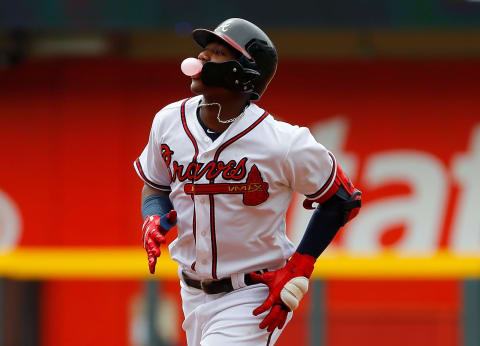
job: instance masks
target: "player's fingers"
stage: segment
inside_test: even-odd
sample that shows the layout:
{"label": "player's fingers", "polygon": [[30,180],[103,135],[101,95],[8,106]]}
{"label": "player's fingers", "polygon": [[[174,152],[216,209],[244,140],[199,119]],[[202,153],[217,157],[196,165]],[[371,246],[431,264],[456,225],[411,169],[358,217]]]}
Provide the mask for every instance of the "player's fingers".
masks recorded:
{"label": "player's fingers", "polygon": [[154,274],[155,272],[155,268],[157,260],[157,257],[153,256],[150,256],[149,259],[149,270],[151,274]]}
{"label": "player's fingers", "polygon": [[258,307],[253,311],[253,315],[257,316],[258,315],[270,309],[274,303],[274,299],[273,295],[270,294],[263,304]]}
{"label": "player's fingers", "polygon": [[267,329],[268,332],[271,333],[274,331],[277,325],[276,320],[275,322],[269,325]]}
{"label": "player's fingers", "polygon": [[278,305],[275,305],[269,314],[271,317],[268,322],[267,329],[268,332],[272,332],[276,329],[274,328],[278,328],[280,329],[283,322],[283,314],[281,310]]}
{"label": "player's fingers", "polygon": [[147,252],[148,261],[151,262],[149,261],[155,260],[159,257],[160,253],[155,251],[156,250],[151,249],[150,248]]}
{"label": "player's fingers", "polygon": [[256,316],[261,314],[266,311],[270,308],[267,303],[263,303],[262,305],[258,307],[253,311],[253,315],[255,315]]}
{"label": "player's fingers", "polygon": [[281,315],[280,316],[279,320],[278,329],[282,329],[286,321],[288,313],[288,311],[282,308],[280,312]]}
{"label": "player's fingers", "polygon": [[151,235],[150,237],[149,235],[149,237],[147,237],[146,242],[146,248],[149,249],[158,248],[159,246],[158,244],[157,246],[156,240],[155,242]]}
{"label": "player's fingers", "polygon": [[271,322],[272,318],[270,315],[267,315],[264,320],[260,323],[259,328],[264,329],[268,327]]}
{"label": "player's fingers", "polygon": [[151,233],[151,238],[159,245],[165,243],[166,241],[165,237],[159,232],[157,231],[155,231]]}
{"label": "player's fingers", "polygon": [[270,329],[270,326],[275,323],[276,315],[276,311],[275,307],[277,306],[274,306],[260,324],[259,326],[262,330],[263,329],[267,327]]}
{"label": "player's fingers", "polygon": [[269,326],[267,329],[268,332],[272,332],[276,329],[275,328],[281,329],[283,327],[280,327],[281,321],[281,319],[278,315],[274,322],[270,325]]}
{"label": "player's fingers", "polygon": [[160,256],[160,249],[158,245],[151,239],[147,239],[147,251],[149,251],[153,253],[156,257]]}
{"label": "player's fingers", "polygon": [[264,329],[269,326],[269,319],[268,321],[266,317],[260,324],[259,327],[260,329]]}

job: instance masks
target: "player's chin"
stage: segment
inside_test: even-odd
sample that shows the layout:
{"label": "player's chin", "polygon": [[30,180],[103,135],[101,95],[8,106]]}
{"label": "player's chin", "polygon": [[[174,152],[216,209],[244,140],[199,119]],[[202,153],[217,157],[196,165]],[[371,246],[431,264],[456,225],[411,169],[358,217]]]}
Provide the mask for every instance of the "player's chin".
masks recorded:
{"label": "player's chin", "polygon": [[192,78],[192,82],[190,88],[192,92],[193,93],[197,95],[219,96],[225,93],[226,89],[220,87],[208,86],[204,84],[200,78]]}
{"label": "player's chin", "polygon": [[202,95],[212,100],[230,98],[234,97],[238,97],[239,93],[238,92],[234,92],[225,88],[216,86],[208,86],[204,84],[200,78],[196,79],[197,78],[192,78],[192,82],[190,88],[192,92],[197,95]]}
{"label": "player's chin", "polygon": [[200,78],[192,78],[192,80],[190,88],[192,92],[193,93],[198,95],[199,94],[203,94],[206,88],[206,86],[205,86]]}

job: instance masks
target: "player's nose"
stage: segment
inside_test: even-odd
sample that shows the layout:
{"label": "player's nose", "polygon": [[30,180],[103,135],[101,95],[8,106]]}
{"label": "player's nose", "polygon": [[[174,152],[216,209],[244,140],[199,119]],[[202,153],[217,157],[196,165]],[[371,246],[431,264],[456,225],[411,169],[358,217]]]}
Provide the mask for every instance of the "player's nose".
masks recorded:
{"label": "player's nose", "polygon": [[200,52],[198,56],[198,59],[202,61],[202,63],[204,63],[210,60],[210,57],[207,51],[205,50],[204,50]]}

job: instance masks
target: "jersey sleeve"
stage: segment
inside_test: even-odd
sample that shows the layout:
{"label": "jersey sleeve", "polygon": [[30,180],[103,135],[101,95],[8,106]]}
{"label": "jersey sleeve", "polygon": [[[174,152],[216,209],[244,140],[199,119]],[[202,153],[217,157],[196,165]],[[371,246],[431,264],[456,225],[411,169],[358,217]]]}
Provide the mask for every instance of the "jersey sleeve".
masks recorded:
{"label": "jersey sleeve", "polygon": [[149,141],[140,156],[134,162],[134,168],[141,179],[149,186],[156,189],[169,192],[171,190],[170,185],[170,177],[168,169],[161,155],[161,138],[160,134],[161,132],[159,119],[159,115],[158,113],[153,122],[149,137]]}
{"label": "jersey sleeve", "polygon": [[306,196],[306,198],[313,201],[317,201],[321,200],[323,196],[329,195],[329,190],[333,188],[336,174],[336,161],[334,156],[322,145],[318,143],[306,127],[296,128],[293,134],[291,144],[285,160],[288,178],[290,182],[292,189]]}

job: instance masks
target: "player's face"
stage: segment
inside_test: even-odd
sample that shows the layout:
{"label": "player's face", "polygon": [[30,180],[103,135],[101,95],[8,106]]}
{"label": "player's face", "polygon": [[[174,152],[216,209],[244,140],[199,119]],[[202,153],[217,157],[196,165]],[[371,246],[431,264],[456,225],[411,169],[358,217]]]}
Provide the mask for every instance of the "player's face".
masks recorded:
{"label": "player's face", "polygon": [[[203,64],[207,62],[215,62],[219,63],[228,61],[236,59],[237,55],[235,51],[230,47],[219,42],[211,42],[199,53],[198,58]],[[191,87],[192,92],[196,94],[204,94],[209,91],[222,92],[222,89],[224,92],[229,91],[227,89],[218,87],[208,87],[203,84],[201,78],[200,72],[199,74],[192,76],[192,80]]]}

